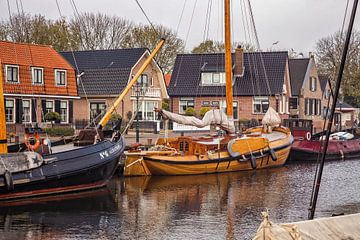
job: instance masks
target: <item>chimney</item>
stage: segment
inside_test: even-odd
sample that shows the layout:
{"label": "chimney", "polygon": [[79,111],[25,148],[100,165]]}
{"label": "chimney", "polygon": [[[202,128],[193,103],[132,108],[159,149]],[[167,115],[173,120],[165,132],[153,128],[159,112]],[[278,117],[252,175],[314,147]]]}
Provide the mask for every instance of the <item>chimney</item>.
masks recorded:
{"label": "chimney", "polygon": [[234,65],[235,63],[234,70],[234,76],[237,77],[242,77],[244,74],[244,52],[243,48],[239,45],[235,50],[235,54]]}

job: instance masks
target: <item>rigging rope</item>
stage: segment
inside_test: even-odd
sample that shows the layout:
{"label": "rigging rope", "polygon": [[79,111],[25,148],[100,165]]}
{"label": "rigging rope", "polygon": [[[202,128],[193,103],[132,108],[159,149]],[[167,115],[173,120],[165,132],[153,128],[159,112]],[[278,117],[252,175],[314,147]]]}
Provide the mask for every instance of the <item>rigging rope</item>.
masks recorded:
{"label": "rigging rope", "polygon": [[161,37],[160,33],[156,30],[156,29],[153,24],[150,20],[149,18],[142,7],[138,0],[135,0],[137,4],[141,10],[143,14],[144,15],[151,26],[152,28],[158,36],[160,39]]}

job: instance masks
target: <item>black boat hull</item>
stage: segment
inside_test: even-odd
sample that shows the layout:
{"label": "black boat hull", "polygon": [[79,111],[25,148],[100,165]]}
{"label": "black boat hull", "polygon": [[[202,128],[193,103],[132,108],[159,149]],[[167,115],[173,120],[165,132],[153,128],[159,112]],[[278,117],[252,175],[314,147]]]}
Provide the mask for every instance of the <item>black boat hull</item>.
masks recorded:
{"label": "black boat hull", "polygon": [[[291,148],[289,160],[291,161],[289,162],[315,162],[321,159],[321,153],[314,151],[308,151],[300,149]],[[348,152],[327,153],[325,159],[326,161],[347,160],[356,159],[360,159],[360,148],[358,151]]]}
{"label": "black boat hull", "polygon": [[114,173],[118,165],[119,158],[123,152],[125,147],[124,139],[120,138],[118,142],[114,143],[109,141],[104,141],[97,144],[82,148],[44,156],[44,162],[40,167],[25,171],[12,174],[14,186],[14,190],[8,190],[4,177],[0,176],[0,200],[5,200],[51,194],[77,191],[101,187],[105,185]]}

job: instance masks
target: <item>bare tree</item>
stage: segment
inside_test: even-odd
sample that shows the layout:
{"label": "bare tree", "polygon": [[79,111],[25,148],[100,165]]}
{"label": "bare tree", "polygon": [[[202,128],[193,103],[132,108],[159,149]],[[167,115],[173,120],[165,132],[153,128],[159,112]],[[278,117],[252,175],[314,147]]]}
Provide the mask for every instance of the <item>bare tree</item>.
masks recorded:
{"label": "bare tree", "polygon": [[[347,99],[349,104],[360,105],[360,35],[360,31],[353,31],[349,48],[347,59],[343,76],[342,89],[342,93],[346,102]],[[328,76],[333,82],[336,78],[336,76],[344,44],[345,35],[341,36],[341,32],[337,32],[329,36],[321,39],[316,43],[316,55],[318,64],[318,70],[320,74]]]}
{"label": "bare tree", "polygon": [[71,31],[73,36],[78,39],[80,45],[80,49],[86,50],[107,49],[112,49],[119,48],[123,45],[123,41],[130,32],[132,28],[133,24],[127,20],[114,16],[108,16],[104,14],[98,13],[97,14],[91,13],[84,13],[71,19],[70,24]]}
{"label": "bare tree", "polygon": [[[192,53],[223,53],[225,49],[225,44],[221,42],[212,40],[207,40],[201,43],[197,46],[193,48]],[[236,47],[241,46],[247,52],[251,52],[256,50],[256,48],[250,44],[243,43],[239,42],[235,42],[230,45],[232,45],[232,49],[233,51]]]}
{"label": "bare tree", "polygon": [[166,40],[164,45],[157,55],[156,58],[157,62],[161,67],[165,73],[171,72],[173,66],[175,61],[176,55],[184,52],[184,41],[177,36],[172,30],[160,25],[155,26],[155,29],[148,25],[141,25],[133,28],[130,35],[127,36],[126,40],[123,45],[123,47],[131,48],[136,47],[144,47],[153,50],[162,37],[166,39]]}

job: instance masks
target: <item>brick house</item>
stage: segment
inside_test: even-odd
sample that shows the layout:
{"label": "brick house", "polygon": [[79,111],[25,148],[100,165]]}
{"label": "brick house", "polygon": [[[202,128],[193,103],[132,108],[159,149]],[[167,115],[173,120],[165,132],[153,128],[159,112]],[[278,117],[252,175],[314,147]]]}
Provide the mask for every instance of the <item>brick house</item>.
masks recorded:
{"label": "brick house", "polygon": [[289,64],[292,96],[290,99],[290,118],[296,118],[312,120],[315,132],[322,130],[323,126],[324,112],[324,108],[327,104],[328,98],[330,96],[328,91],[329,87],[327,83],[320,80],[313,55],[309,58],[305,58],[289,59]]}
{"label": "brick house", "polygon": [[73,100],[78,98],[75,76],[75,72],[71,65],[59,54],[50,46],[0,41],[0,52],[1,68],[3,72],[3,82],[6,118],[7,128],[8,132],[24,132],[24,126],[29,126],[35,123],[39,123],[44,122],[44,115],[48,112],[58,112],[62,118],[57,122],[60,124],[71,124],[73,121]]}
{"label": "brick house", "polygon": [[[233,89],[234,100],[233,105],[235,126],[240,119],[252,119],[261,120],[270,105],[278,112],[282,118],[288,118],[289,113],[288,110],[289,98],[291,94],[287,52],[258,52],[244,53],[242,48],[237,48],[233,54],[233,74],[234,78]],[[171,100],[171,108],[173,112],[184,114],[187,107],[193,107],[198,115],[201,108],[207,106],[214,107],[218,106],[225,110],[226,105],[225,98],[225,83],[224,54],[217,53],[215,54],[181,54],[177,56],[174,68],[168,90]]]}
{"label": "brick house", "polygon": [[[130,80],[136,73],[150,54],[149,50],[144,48],[135,48],[133,49],[96,50],[86,51],[64,52],[61,53],[72,65],[78,69],[78,87],[80,99],[74,102],[74,108],[77,113],[75,117],[77,127],[81,128],[92,122],[97,122],[108,107],[110,107],[123,90]],[[143,91],[137,92],[140,96],[140,104],[138,114],[142,125],[148,123],[159,123],[156,115],[153,111],[154,107],[160,107],[162,99],[168,98],[164,77],[162,71],[154,59],[146,69],[138,81],[141,86]],[[136,109],[136,92],[135,87],[128,93],[116,111],[117,113],[126,118],[130,111],[131,115]]]}

